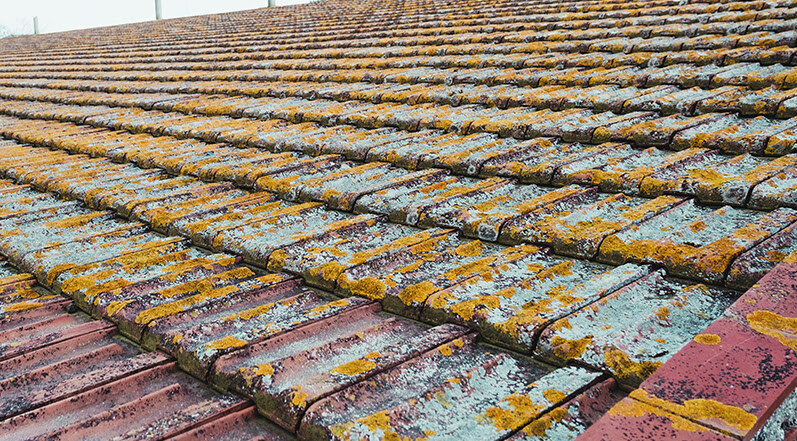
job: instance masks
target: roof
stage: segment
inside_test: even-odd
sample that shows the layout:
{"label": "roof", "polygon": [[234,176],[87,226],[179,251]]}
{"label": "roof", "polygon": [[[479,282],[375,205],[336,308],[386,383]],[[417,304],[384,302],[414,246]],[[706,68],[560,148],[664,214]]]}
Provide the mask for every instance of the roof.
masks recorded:
{"label": "roof", "polygon": [[797,435],[797,152],[797,5],[788,1],[396,1],[324,0],[311,4],[0,40],[0,439],[263,439],[344,440],[365,439],[794,440]]}

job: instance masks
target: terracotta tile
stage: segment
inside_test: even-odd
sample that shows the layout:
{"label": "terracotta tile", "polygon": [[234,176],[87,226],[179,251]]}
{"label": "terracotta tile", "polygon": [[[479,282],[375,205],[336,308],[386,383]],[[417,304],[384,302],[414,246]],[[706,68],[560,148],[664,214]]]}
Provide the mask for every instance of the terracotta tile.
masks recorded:
{"label": "terracotta tile", "polygon": [[576,439],[580,441],[639,440],[676,439],[687,441],[729,441],[735,439],[712,430],[707,427],[696,424],[687,419],[630,398],[625,398],[608,411],[606,415],[594,424]]}
{"label": "terracotta tile", "polygon": [[[570,367],[552,371],[546,367],[474,344],[472,336],[454,340],[347,389],[313,404],[309,409],[299,429],[299,436],[304,439],[355,439],[371,436],[422,437],[444,432],[456,437],[463,436],[485,439],[497,439],[520,428],[544,411],[565,401],[568,396],[599,378],[598,374],[590,373],[580,368]],[[528,406],[515,405],[518,401],[527,402]]]}
{"label": "terracotta tile", "polygon": [[7,360],[47,346],[59,344],[81,335],[109,328],[111,325],[107,323],[92,321],[86,316],[81,314],[67,314],[64,305],[60,305],[53,311],[52,309],[45,314],[41,311],[33,310],[0,321],[0,327],[3,331],[0,337],[0,361]]}
{"label": "terracotta tile", "polygon": [[4,419],[35,409],[43,405],[102,385],[156,365],[165,363],[168,358],[165,354],[157,352],[140,354],[135,347],[114,335],[113,329],[107,328],[83,334],[57,344],[47,346],[1,362],[0,388],[3,392],[3,398],[0,402],[0,413]]}
{"label": "terracotta tile", "polygon": [[203,379],[218,357],[277,334],[369,304],[362,299],[331,300],[314,292],[300,289],[294,284],[286,284],[267,289],[241,293],[192,311],[175,314],[170,317],[150,323],[144,342],[145,346],[152,347],[156,344],[175,356],[183,369]]}
{"label": "terracotta tile", "polygon": [[0,425],[0,436],[7,437],[12,435],[19,438],[32,439],[43,437],[55,437],[66,440],[84,439],[88,437],[128,439],[161,438],[174,435],[245,408],[247,404],[241,399],[231,395],[218,395],[184,373],[179,373],[173,364],[152,368],[86,391],[67,399],[55,402],[4,421]]}
{"label": "terracotta tile", "polygon": [[452,233],[434,237],[394,253],[389,253],[346,271],[338,278],[336,292],[342,295],[352,295],[380,301],[386,310],[417,318],[423,305],[431,294],[472,276],[487,266],[503,262],[506,258],[501,252],[501,247],[480,241],[466,241],[459,238],[457,234]]}
{"label": "terracotta tile", "polygon": [[664,271],[658,270],[553,323],[542,332],[535,353],[546,359],[561,363],[571,360],[577,360],[595,368],[609,371],[625,384],[637,385],[650,375],[713,320],[721,316],[726,307],[737,297],[734,293],[707,287],[703,285],[689,285],[664,279]]}
{"label": "terracotta tile", "polygon": [[[281,335],[221,358],[215,364],[212,380],[217,386],[230,387],[245,395],[253,397],[261,412],[287,429],[294,431],[307,408],[320,399],[408,360],[465,334],[466,329],[451,325],[428,329],[411,322],[376,313],[377,307],[354,310]],[[301,370],[294,369],[299,365],[303,366]]]}
{"label": "terracotta tile", "polygon": [[615,268],[583,261],[558,257],[530,246],[520,246],[512,255],[512,259],[485,269],[453,286],[431,295],[427,301],[421,316],[423,321],[435,323],[454,322],[467,324],[478,329],[485,340],[527,352],[531,351],[536,343],[536,339],[544,327],[556,320],[580,309],[645,275],[650,269],[630,264]]}
{"label": "terracotta tile", "polygon": [[724,282],[726,272],[736,258],[797,220],[797,213],[789,209],[781,209],[771,212],[762,212],[724,207],[717,210],[695,204],[693,200],[688,200],[661,214],[632,227],[607,237],[601,245],[599,260],[617,264],[630,261],[663,264],[671,274],[718,283]]}
{"label": "terracotta tile", "polygon": [[256,441],[280,441],[293,439],[293,437],[259,417],[254,407],[249,407],[205,423],[184,433],[168,438],[172,441],[239,441],[243,440]]}
{"label": "terracotta tile", "polygon": [[368,222],[353,224],[346,228],[337,229],[323,235],[289,245],[273,252],[269,259],[267,268],[271,271],[288,271],[300,275],[307,284],[331,291],[335,289],[338,277],[348,269],[388,255],[399,253],[411,246],[432,238],[450,233],[450,230],[435,228],[424,231],[408,227],[387,223],[377,218],[372,218],[372,222]]}

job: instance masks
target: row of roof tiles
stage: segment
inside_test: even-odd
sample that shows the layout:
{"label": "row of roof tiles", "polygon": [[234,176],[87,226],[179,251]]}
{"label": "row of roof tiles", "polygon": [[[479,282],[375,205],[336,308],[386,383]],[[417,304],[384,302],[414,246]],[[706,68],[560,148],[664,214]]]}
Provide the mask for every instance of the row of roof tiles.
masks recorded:
{"label": "row of roof tiles", "polygon": [[[381,313],[377,304],[354,299],[329,301],[325,296],[302,288],[297,280],[281,274],[264,275],[237,263],[235,258],[205,254],[181,241],[145,233],[126,237],[131,223],[107,219],[107,212],[86,211],[73,203],[52,201],[60,210],[39,211],[36,221],[26,212],[0,218],[6,232],[24,237],[37,230],[50,227],[65,244],[17,241],[24,250],[2,252],[23,265],[24,256],[35,255],[37,277],[74,300],[84,310],[117,323],[123,334],[150,347],[158,346],[175,356],[180,367],[201,378],[210,374],[215,387],[235,390],[254,398],[261,412],[306,439],[346,438],[365,431],[409,434],[450,430],[452,417],[465,424],[458,431],[478,431],[489,438],[509,433],[602,377],[578,367],[556,369],[482,346],[468,330],[452,325],[430,328]],[[26,285],[4,296],[2,362],[13,364],[8,387],[0,429],[16,439],[45,435],[104,436],[126,432],[131,439],[144,434],[156,438],[246,407],[242,400],[229,395],[214,396],[176,373],[161,351],[138,355],[124,341],[113,337],[113,328],[104,321],[87,322],[84,316],[54,311],[45,300],[57,299],[56,307],[66,306],[61,297],[25,293],[35,282],[28,276]],[[21,199],[35,197],[32,189],[3,183],[4,207],[19,206]],[[65,246],[71,248],[69,263],[53,264],[57,254],[63,256]],[[49,382],[56,386],[37,399],[31,393]],[[396,380],[408,383],[402,396],[393,393]],[[418,413],[425,417],[423,430],[410,424]],[[442,399],[450,403],[443,413],[433,406]],[[511,404],[516,397],[531,401],[522,408]],[[27,370],[37,365],[45,374],[39,377]],[[62,366],[56,377],[46,374],[57,366]],[[141,310],[136,318],[124,318],[133,310]],[[384,383],[381,393],[369,384]],[[105,366],[92,361],[105,355]],[[371,377],[368,387],[357,381]],[[105,399],[89,405],[99,395]]]}
{"label": "row of roof tiles", "polygon": [[[165,175],[130,167],[125,174],[119,164],[78,155],[71,156],[40,149],[8,146],[3,167],[9,177],[85,201],[96,208],[111,208],[124,215],[148,221],[165,231],[175,231],[199,244],[241,255],[249,262],[279,270],[287,269],[304,276],[309,283],[347,295],[353,294],[381,300],[388,310],[433,321],[450,320],[469,322],[499,329],[497,342],[533,349],[535,341],[527,339],[548,323],[546,308],[521,321],[510,300],[502,306],[497,297],[484,297],[486,288],[510,298],[509,288],[543,282],[562,271],[559,277],[575,275],[576,280],[594,279],[596,295],[575,302],[566,295],[561,298],[559,314],[579,308],[650,272],[649,268],[629,266],[612,273],[609,268],[598,265],[579,267],[578,261],[551,257],[530,246],[504,250],[486,243],[464,241],[446,230],[414,233],[413,229],[386,224],[370,214],[356,217],[326,210],[314,203],[290,205],[264,193],[246,197],[226,184],[207,184],[183,177],[167,179]],[[609,223],[571,243],[559,241],[562,234],[553,217],[549,236],[556,250],[570,254],[592,256],[578,249],[593,240],[620,229],[626,224]],[[734,239],[739,250],[749,249],[756,255],[771,254],[771,243],[781,254],[791,249],[789,229],[756,249],[749,248],[762,241],[751,236]],[[587,210],[615,210],[645,202],[611,196]],[[750,223],[748,227],[769,236],[795,220],[784,211],[774,225]],[[722,294],[713,294],[702,307],[709,318],[722,312]],[[449,292],[431,296],[437,291],[456,284],[476,285],[476,291]],[[677,207],[681,210],[696,210],[688,203],[679,205],[679,199],[671,198],[657,210]],[[660,272],[644,279],[657,286],[666,286]],[[734,259],[740,251],[717,251],[719,259]],[[709,226],[711,216],[703,219],[703,233],[730,225]],[[552,335],[548,337],[566,347],[575,339]],[[719,237],[738,228],[735,224],[725,233],[717,230],[717,243],[729,244]],[[584,336],[593,332],[587,325],[596,319],[586,314]],[[626,216],[633,223],[648,218],[642,210],[639,216]],[[710,255],[710,246],[696,250],[694,256]],[[504,315],[492,314],[473,313],[491,307]],[[750,214],[739,213],[740,226],[750,221]],[[206,206],[197,197],[224,201]],[[591,203],[582,196],[563,203]],[[512,261],[518,270],[503,273]],[[651,314],[664,304],[649,304]],[[563,219],[581,217],[578,210]],[[721,211],[714,219],[726,218],[726,213]],[[581,356],[564,350],[560,355]],[[39,159],[31,164],[31,155],[38,155]],[[555,278],[553,287],[564,283]],[[318,194],[330,194],[323,187]],[[662,241],[663,250],[671,245]],[[523,333],[515,328],[524,325]],[[353,183],[342,183],[350,189]],[[63,235],[55,229],[51,234]],[[663,202],[650,201],[654,206]]]}
{"label": "row of roof tiles", "polygon": [[[440,170],[410,172],[378,162],[359,165],[335,156],[303,157],[290,153],[273,154],[228,147],[229,158],[225,159],[225,148],[211,145],[204,148],[197,144],[174,141],[161,147],[149,135],[135,135],[126,140],[115,139],[102,145],[102,137],[119,135],[62,123],[32,126],[27,122],[8,120],[5,131],[20,140],[58,147],[73,152],[97,154],[150,167],[158,167],[174,174],[191,174],[210,181],[221,180],[274,193],[286,201],[324,201],[331,208],[383,214],[392,220],[425,227],[436,226],[459,228],[468,236],[511,243],[527,242],[552,244],[558,252],[583,257],[594,257],[614,263],[640,261],[666,265],[677,273],[706,280],[721,281],[730,262],[694,273],[694,263],[685,254],[678,258],[650,255],[651,249],[645,247],[634,250],[646,240],[666,240],[658,246],[667,247],[677,243],[694,243],[687,236],[672,243],[671,230],[646,229],[650,222],[683,223],[685,231],[690,228],[704,238],[711,224],[728,230],[725,234],[718,231],[715,240],[746,225],[753,229],[737,236],[738,240],[753,240],[749,245],[738,244],[745,250],[790,224],[789,210],[780,209],[771,214],[725,208],[718,210],[698,206],[681,198],[664,196],[654,199],[602,194],[595,188],[566,187],[559,189],[514,184],[506,179],[476,180],[451,176]],[[574,210],[582,216],[632,208],[639,213],[636,219],[626,213],[627,222],[609,223],[586,230],[568,226]],[[741,262],[755,261],[773,249],[789,250],[788,229],[757,249],[751,258],[741,258]],[[747,286],[762,274],[761,267],[743,266],[730,273],[733,285]],[[663,175],[675,171],[666,169],[639,180],[653,188],[673,189]],[[664,214],[638,226],[634,237],[607,236],[631,225],[638,225],[658,213]],[[15,167],[25,167],[27,150],[23,148],[10,155]],[[95,160],[82,167],[80,158],[71,158],[68,162],[77,161],[77,171],[90,174],[98,164]],[[706,164],[705,160],[693,159],[693,166],[681,162],[677,168],[696,169]],[[66,164],[68,156],[55,154],[47,163]],[[107,162],[111,168],[108,176],[117,180],[117,165]],[[775,174],[789,165],[762,167]],[[716,180],[706,181],[707,193],[711,196]],[[67,134],[72,135],[56,144],[46,141]],[[694,248],[707,252],[710,241]],[[726,222],[737,213],[740,224]],[[694,183],[697,194],[701,194],[700,180]],[[211,245],[218,239],[208,238],[202,242]],[[729,196],[737,192],[731,186],[726,189]],[[754,217],[764,223],[755,228]],[[733,259],[739,256],[735,252],[727,255]],[[766,222],[775,222],[771,227],[765,227]],[[740,194],[745,198],[749,188]]]}
{"label": "row of roof tiles", "polygon": [[[63,246],[36,235],[30,240],[6,242],[14,245],[1,251],[23,266],[27,256],[33,256],[39,278],[49,282],[57,272],[59,282],[51,284],[87,310],[118,323],[123,333],[151,347],[158,345],[176,356],[181,367],[196,375],[208,377],[218,388],[235,390],[254,398],[261,412],[307,439],[331,436],[341,439],[372,435],[434,435],[440,430],[451,430],[452,417],[466,425],[456,427],[491,437],[494,430],[469,414],[504,395],[531,399],[532,407],[502,407],[500,402],[515,402],[506,398],[484,412],[484,419],[492,420],[499,434],[518,428],[518,421],[526,421],[578,391],[572,379],[583,377],[585,384],[595,384],[591,388],[521,431],[516,437],[547,435],[549,429],[579,433],[622,396],[613,390],[612,382],[594,383],[598,376],[573,367],[554,371],[505,354],[495,354],[473,343],[473,334],[450,324],[424,331],[417,325],[381,315],[376,304],[341,301],[318,304],[301,296],[319,296],[298,287],[296,281],[279,275],[260,276],[228,257],[207,255],[178,241],[143,233],[139,237],[148,236],[137,246],[127,237],[133,224],[109,217],[107,213],[85,210],[69,202],[58,202],[41,195],[38,217],[19,209],[21,203],[28,207],[35,192],[23,187],[4,184],[5,215],[0,223],[19,240],[44,227],[73,250],[68,263],[51,259],[64,254]],[[703,402],[726,404],[721,413],[701,408],[683,410],[680,404],[662,405],[662,399],[648,394],[646,383],[661,385],[668,376],[678,382],[684,373],[663,371],[644,384],[641,389],[609,411],[604,422],[597,423],[587,435],[604,431],[611,437],[628,436],[636,427],[662,418],[671,422],[661,425],[665,430],[697,432],[704,439],[722,439],[720,434],[678,419],[685,416],[720,430],[744,436],[755,433],[759,428],[776,433],[779,427],[758,417],[771,412],[788,392],[789,377],[777,379],[781,396],[757,390],[759,404],[751,405],[752,396],[700,398]],[[1,281],[6,290],[3,324],[12,327],[3,335],[13,340],[4,346],[3,359],[19,364],[24,353],[29,364],[64,356],[75,343],[85,344],[108,338],[109,328],[98,321],[96,326],[80,325],[86,321],[75,316],[47,319],[31,327],[34,338],[25,326],[14,332],[15,314],[23,312],[41,320],[64,306],[64,301],[36,287],[31,277],[12,275]],[[789,347],[788,325],[772,319],[773,310],[787,314],[783,302],[770,296],[777,291],[788,300],[791,290],[774,287],[748,293],[735,305],[755,304],[741,307],[740,318],[747,312],[746,320],[758,334],[746,337],[749,348],[760,349],[762,335],[779,338],[782,346]],[[599,320],[603,310],[615,308],[627,314],[628,306],[622,306],[619,297],[628,296],[638,316],[625,319],[638,320],[639,296],[649,296],[651,291],[678,289],[673,283],[661,280],[661,273],[653,273],[604,298],[585,311],[590,321]],[[673,318],[672,311],[696,308],[701,294],[682,290],[667,309],[666,303],[654,312],[659,319],[680,323],[685,317]],[[639,369],[654,370],[656,365],[632,364],[619,349],[605,359],[616,367],[616,374],[626,377],[629,369],[645,376]],[[727,334],[727,326],[718,322],[694,340],[702,345],[716,345],[718,340],[732,344],[735,340]],[[9,415],[20,415],[1,424],[17,436],[29,427],[34,414],[25,414],[26,407],[11,407]],[[161,364],[166,360],[154,352],[150,359],[139,356],[92,375],[110,381],[138,359]],[[297,327],[296,317],[287,311],[313,306],[308,325],[288,333],[278,331],[281,321],[295,317],[287,330]],[[259,316],[270,314],[272,322],[252,340],[241,339],[246,333],[241,326]],[[64,408],[51,405],[35,411],[38,432],[59,427],[40,423],[58,414],[63,421]],[[764,354],[758,372],[792,372],[781,363],[791,363],[788,348],[782,361],[771,361],[771,353]],[[203,403],[208,415],[240,409],[230,397],[223,402]],[[591,335],[584,339],[562,342],[553,352],[584,350],[595,336]],[[173,396],[177,408],[190,404],[198,392],[194,390]],[[449,380],[415,398],[420,381],[426,385],[453,374]],[[93,417],[99,423],[125,406],[134,409],[143,402],[135,401]],[[133,376],[130,381],[145,377],[160,385],[151,375],[162,376],[164,366]],[[725,364],[717,377],[707,374],[705,380],[719,383],[734,370]],[[366,383],[360,382],[335,395],[322,397],[364,376],[375,375]],[[724,308],[716,293],[702,308],[715,308],[718,316]],[[518,270],[504,268],[500,277],[490,276],[482,280],[499,283]],[[236,415],[237,430],[251,429],[251,414],[246,418]],[[68,393],[70,387],[81,385],[79,377],[62,384],[57,392]],[[168,425],[160,424],[160,430],[172,430],[181,420],[179,409]],[[300,385],[290,383],[298,362],[302,364]],[[395,392],[396,383],[407,384],[405,403]],[[97,394],[92,390],[71,399],[70,403],[82,402]],[[67,369],[85,360],[77,355],[62,363]],[[100,393],[113,395],[118,382],[112,382]],[[533,265],[522,258],[509,265],[529,268]],[[572,321],[560,326],[557,321],[550,328],[574,329]],[[208,332],[218,338],[210,343],[198,336]],[[655,334],[662,338],[674,329],[667,326]],[[594,403],[587,411],[578,411],[580,402]],[[38,348],[45,341],[47,345],[68,342],[43,351]],[[33,375],[26,380],[28,386],[41,386]],[[126,423],[113,425],[113,431],[132,428]],[[102,349],[124,356],[124,352],[106,345]],[[789,275],[769,276],[789,284]],[[460,252],[467,258],[474,253],[459,245]],[[206,357],[217,358],[210,373]],[[660,387],[659,395],[671,393],[673,387]],[[447,411],[440,414],[439,401],[445,399]],[[187,305],[190,313],[170,314]],[[738,361],[727,349],[721,349],[722,355]],[[721,337],[710,333],[714,326],[724,332]],[[538,378],[531,390],[526,385],[529,378]],[[544,279],[570,269],[556,269]],[[156,306],[165,297],[172,305]],[[609,322],[615,325],[621,318],[615,314]],[[618,418],[625,419],[623,425],[612,425]],[[307,363],[311,361],[314,372],[307,373]],[[81,251],[90,262],[81,264]],[[233,327],[222,325],[229,321],[239,322]],[[135,309],[151,306],[135,316]],[[146,338],[139,329],[146,322]],[[686,402],[691,392],[680,392]],[[153,432],[144,419],[143,429]],[[748,406],[742,412],[740,405],[740,399]],[[296,424],[306,408],[301,426]],[[22,345],[17,342],[23,335],[27,338]],[[157,398],[158,392],[141,399]],[[664,407],[664,411],[653,408],[649,404]],[[80,336],[92,332],[89,340]],[[280,338],[266,338],[279,332]],[[13,387],[25,389],[24,385],[17,383]],[[775,421],[782,421],[785,416],[778,415]],[[234,334],[219,338],[234,329]],[[141,315],[150,315],[150,323]],[[392,403],[385,408],[387,397]],[[90,361],[94,353],[85,356]]]}

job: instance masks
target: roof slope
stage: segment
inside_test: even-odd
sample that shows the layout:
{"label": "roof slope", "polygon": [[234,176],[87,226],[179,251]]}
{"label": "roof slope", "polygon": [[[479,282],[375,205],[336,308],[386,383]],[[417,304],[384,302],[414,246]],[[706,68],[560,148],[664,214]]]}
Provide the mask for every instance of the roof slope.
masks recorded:
{"label": "roof slope", "polygon": [[[382,1],[329,0],[302,5],[0,40],[0,216],[0,253],[6,265],[0,283],[0,439],[81,438],[239,439],[260,434],[268,439],[604,439],[763,440],[795,437],[797,292],[797,4],[787,1]],[[74,403],[94,403],[105,392],[114,398],[83,411]]]}

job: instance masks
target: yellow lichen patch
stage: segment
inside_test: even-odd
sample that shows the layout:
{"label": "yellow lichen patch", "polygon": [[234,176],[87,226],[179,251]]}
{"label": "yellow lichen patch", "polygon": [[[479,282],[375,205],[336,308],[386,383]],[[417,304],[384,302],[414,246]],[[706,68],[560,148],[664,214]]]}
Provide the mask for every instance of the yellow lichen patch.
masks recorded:
{"label": "yellow lichen patch", "polygon": [[241,347],[246,346],[247,342],[232,336],[227,336],[220,339],[207,344],[204,348],[209,349],[221,350],[231,348],[237,348]]}
{"label": "yellow lichen patch", "polygon": [[301,391],[302,387],[300,386],[295,386],[294,390],[291,393],[291,401],[294,406],[299,407],[306,407],[306,401],[308,394]]}
{"label": "yellow lichen patch", "polygon": [[42,306],[42,303],[38,302],[22,302],[14,304],[3,307],[0,311],[9,312],[19,312],[26,311],[38,308]]}
{"label": "yellow lichen patch", "polygon": [[554,389],[548,389],[543,392],[543,396],[552,404],[556,404],[564,401],[567,396],[566,394],[558,390]]}
{"label": "yellow lichen patch", "polygon": [[618,349],[609,349],[604,351],[605,362],[609,369],[622,379],[626,379],[631,378],[644,380],[654,372],[662,365],[662,361],[650,361],[634,362],[622,351]]}
{"label": "yellow lichen patch", "polygon": [[471,321],[477,310],[486,310],[498,308],[500,305],[500,301],[499,297],[487,295],[488,296],[482,296],[452,305],[450,308],[451,312],[457,315],[465,321]]}
{"label": "yellow lichen patch", "polygon": [[[700,425],[693,423],[685,418],[681,418],[671,413],[665,411],[656,407],[644,404],[632,399],[626,399],[620,401],[607,412],[608,415],[618,415],[636,418],[640,418],[648,414],[664,417],[669,419],[672,425],[673,429],[678,430],[692,432],[699,432],[708,431],[709,429]],[[630,395],[633,396],[636,390]]]}
{"label": "yellow lichen patch", "polygon": [[357,419],[356,421],[366,426],[369,430],[374,431],[381,429],[386,432],[391,431],[392,433],[392,428],[390,424],[390,418],[387,414],[387,411],[380,411],[369,416],[362,418]]}
{"label": "yellow lichen patch", "polygon": [[326,281],[335,281],[347,268],[347,266],[337,262],[331,261],[333,262],[327,262],[317,267],[310,268],[309,275],[314,278],[321,276],[322,279]]}
{"label": "yellow lichen patch", "polygon": [[263,305],[262,305],[220,318],[219,322],[235,321],[242,320],[248,320],[266,313],[272,308],[274,307],[275,303],[268,303]]}
{"label": "yellow lichen patch", "polygon": [[464,257],[474,257],[479,255],[483,252],[484,248],[484,244],[480,241],[473,241],[462,245],[457,246],[453,251],[458,255]]}
{"label": "yellow lichen patch", "polygon": [[363,358],[368,359],[375,359],[381,357],[381,354],[378,352],[373,351],[375,352],[371,352],[365,355]]}
{"label": "yellow lichen patch", "polygon": [[491,420],[497,430],[501,431],[510,430],[514,430],[525,424],[539,414],[546,406],[534,403],[530,397],[524,393],[515,393],[501,400],[501,401],[507,403],[510,409],[508,409],[498,406],[491,407],[485,411],[484,415]]}
{"label": "yellow lichen patch", "polygon": [[272,376],[274,375],[274,371],[273,366],[269,363],[265,363],[261,364],[258,364],[256,367],[255,372],[254,370],[255,375],[262,376]]}
{"label": "yellow lichen patch", "polygon": [[762,334],[778,339],[779,342],[797,352],[797,318],[784,317],[778,314],[764,310],[758,310],[750,314],[748,314],[746,318],[752,329]]}
{"label": "yellow lichen patch", "polygon": [[279,271],[283,269],[286,261],[289,257],[286,251],[282,249],[277,249],[271,253],[268,262],[268,269],[272,271]]}
{"label": "yellow lichen patch", "polygon": [[705,222],[701,221],[697,221],[689,225],[690,230],[696,233],[697,233],[704,230],[707,226]]}
{"label": "yellow lichen patch", "polygon": [[427,280],[407,287],[398,293],[398,297],[407,305],[411,305],[413,302],[418,303],[425,303],[429,296],[439,290],[434,284]]}
{"label": "yellow lichen patch", "polygon": [[693,339],[695,342],[706,345],[716,345],[720,343],[722,339],[718,335],[712,334],[697,334]]}
{"label": "yellow lichen patch", "polygon": [[132,300],[118,301],[114,301],[109,304],[106,310],[107,316],[114,316],[127,305],[134,301]]}
{"label": "yellow lichen patch", "polygon": [[343,307],[349,305],[349,301],[344,299],[340,299],[342,300],[338,300],[330,302],[329,303],[317,306],[311,309],[308,313],[309,316],[314,316],[318,315],[327,310],[331,308],[339,307]]}
{"label": "yellow lichen patch", "polygon": [[562,408],[555,408],[542,417],[532,422],[523,429],[523,432],[533,437],[547,438],[547,430],[550,429],[554,422],[562,421],[568,414],[566,409]]}
{"label": "yellow lichen patch", "polygon": [[580,357],[591,343],[592,341],[593,335],[588,335],[580,339],[571,340],[558,336],[554,336],[551,342],[554,350],[554,355],[559,358],[564,360],[568,360]]}
{"label": "yellow lichen patch", "polygon": [[369,371],[377,365],[373,361],[367,360],[355,360],[338,366],[330,372],[349,376],[355,376]]}
{"label": "yellow lichen patch", "polygon": [[348,281],[344,273],[339,280],[339,285],[345,289],[347,288],[353,295],[367,298],[373,300],[378,300],[384,298],[387,288],[385,282],[373,277],[368,277],[352,282]]}
{"label": "yellow lichen patch", "polygon": [[685,400],[682,406],[650,395],[640,388],[631,392],[630,397],[666,411],[696,421],[717,421],[744,434],[754,427],[757,421],[757,417],[741,408],[725,404],[714,400],[702,399]]}

